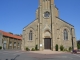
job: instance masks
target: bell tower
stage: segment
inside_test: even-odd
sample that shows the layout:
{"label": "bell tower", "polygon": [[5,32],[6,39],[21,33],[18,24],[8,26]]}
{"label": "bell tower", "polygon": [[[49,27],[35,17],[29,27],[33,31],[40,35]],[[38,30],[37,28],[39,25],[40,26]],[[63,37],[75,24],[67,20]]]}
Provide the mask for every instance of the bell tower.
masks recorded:
{"label": "bell tower", "polygon": [[42,5],[43,5],[43,2],[48,3],[50,2],[50,4],[54,4],[54,0],[39,0],[39,4]]}
{"label": "bell tower", "polygon": [[[39,32],[39,44],[42,44],[43,46],[39,48],[41,49],[39,50],[44,50],[44,43],[46,43],[44,41],[45,37],[44,36],[45,32],[44,28],[50,27],[49,28],[48,30],[51,31],[50,34],[51,37],[48,39],[51,39],[51,46],[50,47],[52,51],[53,49],[53,40],[55,40],[53,37],[54,34],[53,33],[54,29],[53,31],[54,27],[54,23],[56,19],[55,18],[55,11],[54,0],[39,0],[39,4],[38,13],[38,17],[39,29],[38,28]],[[48,27],[46,27],[46,26],[47,26]]]}
{"label": "bell tower", "polygon": [[50,7],[50,5],[54,5],[54,0],[39,0],[39,6],[41,6],[45,9],[49,9]]}
{"label": "bell tower", "polygon": [[55,11],[54,0],[39,0],[39,13],[38,14],[40,15],[38,15],[40,22],[40,23],[44,23],[42,22],[46,20],[48,22],[49,21],[50,23],[51,18],[53,15],[54,14],[55,16],[55,12],[54,9]]}

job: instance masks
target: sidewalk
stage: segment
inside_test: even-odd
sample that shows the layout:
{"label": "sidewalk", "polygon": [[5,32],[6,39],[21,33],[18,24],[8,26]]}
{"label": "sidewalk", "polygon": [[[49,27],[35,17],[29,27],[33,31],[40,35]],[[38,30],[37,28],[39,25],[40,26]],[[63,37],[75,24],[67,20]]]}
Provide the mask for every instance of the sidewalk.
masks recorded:
{"label": "sidewalk", "polygon": [[68,53],[70,52],[66,52],[56,51],[45,50],[43,51],[29,51],[32,53],[43,54],[61,54]]}

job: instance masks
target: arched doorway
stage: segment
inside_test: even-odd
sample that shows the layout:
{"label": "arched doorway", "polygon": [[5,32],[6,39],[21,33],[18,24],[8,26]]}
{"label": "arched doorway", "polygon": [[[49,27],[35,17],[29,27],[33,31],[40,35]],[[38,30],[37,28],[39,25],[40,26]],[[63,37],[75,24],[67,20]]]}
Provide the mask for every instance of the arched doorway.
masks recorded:
{"label": "arched doorway", "polygon": [[3,48],[4,50],[7,49],[7,41],[3,41]]}
{"label": "arched doorway", "polygon": [[44,49],[51,49],[51,35],[49,30],[46,30],[44,33]]}

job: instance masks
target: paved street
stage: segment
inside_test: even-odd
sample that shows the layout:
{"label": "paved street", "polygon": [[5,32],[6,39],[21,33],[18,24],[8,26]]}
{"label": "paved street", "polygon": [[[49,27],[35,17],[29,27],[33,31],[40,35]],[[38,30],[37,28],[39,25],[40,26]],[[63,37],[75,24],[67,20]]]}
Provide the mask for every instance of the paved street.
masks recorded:
{"label": "paved street", "polygon": [[[80,54],[76,54],[66,53],[52,54],[39,54],[30,52],[20,51],[15,50],[17,51],[12,51],[8,50],[10,51],[7,50],[5,51],[0,51],[0,60],[8,60],[6,59],[11,60],[11,59],[18,60],[80,60]],[[47,53],[47,52],[46,51],[46,53]]]}

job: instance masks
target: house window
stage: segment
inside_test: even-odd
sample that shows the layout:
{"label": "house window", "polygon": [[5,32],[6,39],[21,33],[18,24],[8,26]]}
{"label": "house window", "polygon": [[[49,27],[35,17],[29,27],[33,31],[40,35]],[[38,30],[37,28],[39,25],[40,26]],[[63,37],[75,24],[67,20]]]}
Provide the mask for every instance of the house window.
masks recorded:
{"label": "house window", "polygon": [[16,42],[14,42],[14,46],[16,46]]}
{"label": "house window", "polygon": [[68,33],[66,29],[64,29],[64,40],[68,40]]}
{"label": "house window", "polygon": [[19,42],[18,44],[18,48],[20,46]]}
{"label": "house window", "polygon": [[12,42],[11,43],[10,41],[9,46],[12,46]]}
{"label": "house window", "polygon": [[29,40],[33,40],[32,39],[33,35],[32,37],[33,34],[31,30],[29,33]]}

